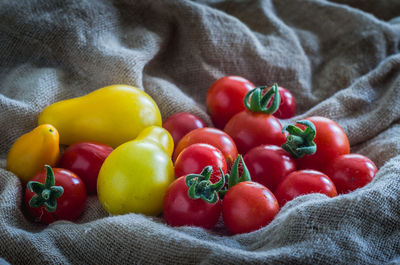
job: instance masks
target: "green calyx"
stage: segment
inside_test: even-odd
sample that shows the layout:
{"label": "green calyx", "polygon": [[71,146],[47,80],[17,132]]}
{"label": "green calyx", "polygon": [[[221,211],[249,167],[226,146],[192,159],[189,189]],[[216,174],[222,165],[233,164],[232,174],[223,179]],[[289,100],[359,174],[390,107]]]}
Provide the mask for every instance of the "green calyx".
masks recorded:
{"label": "green calyx", "polygon": [[[225,180],[228,184],[227,188],[223,190],[220,190],[219,193],[220,197],[223,198],[228,190],[235,185],[240,182],[247,181],[251,181],[251,179],[249,171],[247,167],[244,162],[242,155],[239,154],[234,163],[232,166],[230,174],[224,174],[221,169],[221,174]],[[242,174],[243,175],[239,176],[239,163],[241,163],[243,168]]]}
{"label": "green calyx", "polygon": [[[252,112],[262,113],[267,114],[271,114],[275,113],[278,109],[280,104],[280,97],[277,83],[274,83],[272,87],[263,95],[264,90],[268,89],[268,86],[263,86],[257,87],[249,91],[246,95],[244,99],[244,104],[246,108]],[[248,101],[250,97],[250,102]],[[270,103],[272,99],[272,103]],[[269,104],[271,105],[268,107]]]}
{"label": "green calyx", "polygon": [[215,204],[219,199],[218,192],[222,189],[225,184],[225,180],[223,177],[217,182],[213,184],[209,180],[211,176],[212,170],[212,166],[206,166],[200,174],[190,174],[185,177],[185,182],[189,189],[188,192],[188,196],[193,199],[201,199],[208,203]]}
{"label": "green calyx", "polygon": [[300,158],[306,155],[311,155],[315,153],[317,149],[315,142],[313,141],[315,137],[316,133],[316,129],[313,123],[307,120],[301,120],[296,123],[301,124],[307,126],[304,131],[297,127],[293,125],[288,125],[284,127],[282,131],[287,131],[289,134],[286,139],[286,142],[281,147],[289,153],[290,153],[292,157],[296,158]]}
{"label": "green calyx", "polygon": [[55,180],[54,173],[52,169],[49,165],[45,165],[46,169],[46,179],[44,184],[36,181],[30,181],[27,183],[27,187],[30,191],[35,193],[36,195],[32,197],[29,203],[30,207],[38,207],[45,206],[45,209],[49,212],[54,212],[57,207],[57,198],[61,196],[64,191],[63,187],[59,186],[55,186]]}

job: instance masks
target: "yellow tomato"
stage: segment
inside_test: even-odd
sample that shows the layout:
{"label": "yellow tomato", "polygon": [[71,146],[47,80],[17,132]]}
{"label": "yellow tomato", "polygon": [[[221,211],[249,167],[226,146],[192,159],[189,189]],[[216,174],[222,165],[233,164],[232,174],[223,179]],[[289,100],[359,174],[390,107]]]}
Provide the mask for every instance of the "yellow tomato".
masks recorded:
{"label": "yellow tomato", "polygon": [[24,182],[28,181],[37,173],[43,169],[45,164],[52,166],[54,166],[59,156],[59,135],[56,128],[49,124],[45,124],[37,127],[33,130],[23,135],[14,142],[8,154],[6,168],[15,174]]}
{"label": "yellow tomato", "polygon": [[152,126],[147,128],[139,135],[137,139],[125,143],[116,148],[106,159],[101,168],[99,173],[97,185],[98,198],[105,210],[112,214],[139,213],[155,216],[162,212],[162,204],[164,195],[169,185],[175,178],[173,164],[171,158],[173,146],[171,147],[172,138],[166,130],[160,127]]}
{"label": "yellow tomato", "polygon": [[84,96],[65,100],[55,103],[45,108],[39,116],[38,124],[43,124],[48,123],[54,125],[58,130],[60,134],[60,143],[68,145],[81,141],[95,141],[110,145],[114,148],[123,143],[135,139],[140,132],[146,127],[153,125],[161,126],[162,121],[160,112],[157,105],[149,95],[135,87],[127,85],[112,85],[94,91]]}

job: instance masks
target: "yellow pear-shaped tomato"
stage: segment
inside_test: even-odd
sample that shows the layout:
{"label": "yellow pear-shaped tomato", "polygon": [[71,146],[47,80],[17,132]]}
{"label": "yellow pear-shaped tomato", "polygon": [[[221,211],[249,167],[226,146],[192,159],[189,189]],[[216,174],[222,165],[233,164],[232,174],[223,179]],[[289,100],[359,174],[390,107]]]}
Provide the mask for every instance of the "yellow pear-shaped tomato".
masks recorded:
{"label": "yellow pear-shaped tomato", "polygon": [[171,158],[171,143],[173,148],[173,142],[172,138],[166,130],[160,127],[152,126],[143,131],[135,140],[124,143],[111,152],[104,162],[99,173],[97,185],[98,198],[104,209],[112,214],[138,213],[155,216],[162,212],[162,204],[164,195],[169,185],[175,180],[173,164]]}
{"label": "yellow pear-shaped tomato", "polygon": [[60,134],[60,143],[68,145],[81,141],[95,141],[110,145],[114,148],[121,144],[134,139],[144,128],[153,125],[161,126],[161,115],[158,107],[154,101],[149,95],[135,87],[127,85],[112,85],[94,91],[86,95],[76,98],[69,99],[54,103],[43,110],[39,117],[39,124],[49,123],[55,126],[58,130]]}
{"label": "yellow pear-shaped tomato", "polygon": [[33,130],[23,135],[14,142],[8,154],[6,168],[20,178],[23,182],[27,182],[37,173],[42,170],[45,164],[52,166],[55,165],[59,156],[59,135],[57,129],[53,126],[49,124],[44,124],[37,127]]}

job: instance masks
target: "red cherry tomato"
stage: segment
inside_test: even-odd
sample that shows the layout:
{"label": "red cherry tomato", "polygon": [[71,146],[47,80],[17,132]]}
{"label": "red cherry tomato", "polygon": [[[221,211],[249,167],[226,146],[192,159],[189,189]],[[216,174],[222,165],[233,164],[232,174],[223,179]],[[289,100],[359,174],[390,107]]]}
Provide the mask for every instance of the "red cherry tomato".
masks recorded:
{"label": "red cherry tomato", "polygon": [[234,115],[225,126],[224,131],[231,136],[235,143],[240,154],[244,154],[254,147],[265,144],[276,145],[281,146],[285,141],[285,136],[282,132],[282,126],[278,119],[271,114],[256,113],[246,110]]}
{"label": "red cherry tomato", "polygon": [[296,170],[296,166],[295,162],[291,156],[285,150],[278,146],[270,145],[262,145],[253,148],[249,150],[243,158],[246,165],[249,171],[251,176],[251,180],[259,183],[263,185],[272,191],[274,191],[278,184],[279,184],[283,177]]}
{"label": "red cherry tomato", "polygon": [[[37,196],[35,192],[30,190],[27,185],[25,195],[25,203],[31,216],[35,218],[35,221],[48,224],[58,220],[65,220],[74,221],[80,216],[84,209],[87,195],[85,186],[82,180],[75,174],[69,170],[58,168],[53,168],[54,176],[54,186],[60,186],[64,189],[62,195],[56,199],[56,208],[54,212],[49,212],[44,206],[36,207],[31,207],[29,203],[32,198]],[[31,180],[36,182],[45,183],[47,174],[45,170],[34,176]]]}
{"label": "red cherry tomato", "polygon": [[297,107],[296,101],[294,97],[290,91],[282,87],[278,87],[279,95],[280,93],[281,101],[278,109],[273,115],[276,117],[280,119],[287,119],[292,117],[295,116]]}
{"label": "red cherry tomato", "polygon": [[67,169],[75,173],[82,179],[85,184],[88,193],[93,194],[97,194],[97,180],[100,169],[104,161],[109,154],[113,151],[112,147],[104,144],[93,142],[80,142],[72,145],[67,148],[64,152],[59,162],[59,167],[62,168]]}
{"label": "red cherry tomato", "polygon": [[236,146],[234,142],[230,136],[221,130],[214,128],[206,127],[193,130],[184,136],[179,142],[175,149],[173,156],[173,160],[175,161],[180,153],[184,149],[190,145],[197,143],[204,143],[209,144],[215,147],[220,150],[223,154],[225,158],[226,162],[229,168],[237,157],[238,153]]}
{"label": "red cherry tomato", "polygon": [[[297,168],[300,169],[314,169],[326,173],[326,167],[334,161],[338,157],[343,154],[348,154],[350,151],[350,145],[347,136],[341,127],[334,121],[324,117],[314,116],[305,119],[311,121],[315,125],[316,129],[316,134],[314,141],[317,147],[316,153],[312,155],[307,155],[303,157],[296,160]],[[306,127],[303,125],[298,126],[303,129]]]}
{"label": "red cherry tomato", "polygon": [[206,105],[209,113],[216,128],[223,129],[225,125],[229,120],[232,117],[237,113],[245,110],[243,103],[244,98],[247,92],[255,87],[251,82],[246,79],[242,77],[236,76],[227,76],[217,80],[212,84],[207,93],[206,101]]}
{"label": "red cherry tomato", "polygon": [[184,112],[180,112],[175,114],[174,114],[169,117],[163,122],[162,127],[168,131],[171,135],[176,146],[182,137],[194,129],[206,127],[206,123],[200,118],[193,114]]}
{"label": "red cherry tomato", "polygon": [[210,229],[215,226],[220,216],[221,210],[221,205],[220,200],[213,204],[200,199],[193,199],[188,196],[188,187],[185,182],[185,175],[173,181],[167,190],[163,202],[163,216],[169,226],[196,226]]}
{"label": "red cherry tomato", "polygon": [[313,193],[321,193],[331,197],[337,196],[337,191],[335,186],[331,179],[326,175],[321,172],[314,170],[298,170],[300,171],[295,171],[286,176],[278,186],[275,191],[275,195],[281,207],[291,200],[298,196]]}
{"label": "red cherry tomato", "polygon": [[335,185],[339,194],[347,193],[364,186],[369,183],[373,179],[375,175],[378,170],[375,164],[368,158],[362,155],[358,154],[346,154],[338,157],[327,169],[327,173]]}
{"label": "red cherry tomato", "polygon": [[231,136],[235,143],[240,154],[244,154],[252,148],[263,144],[282,145],[286,140],[285,134],[282,131],[282,126],[277,118],[272,115],[279,108],[280,98],[277,84],[276,83],[271,87],[263,86],[257,87],[248,92],[243,100],[243,104],[247,109],[236,114],[229,120],[224,129],[227,134]]}
{"label": "red cherry tomato", "polygon": [[210,180],[212,184],[213,183],[218,182],[221,178],[221,174],[219,169],[221,168],[225,175],[227,171],[227,165],[224,157],[221,151],[215,147],[208,144],[199,143],[191,145],[186,148],[180,153],[175,162],[175,174],[177,178],[183,176],[190,174],[200,174],[206,166],[212,166],[212,172]]}
{"label": "red cherry tomato", "polygon": [[261,184],[250,181],[244,181],[236,184],[227,191],[222,202],[222,214],[225,225],[231,233],[235,234],[242,233],[247,233],[262,228],[271,222],[279,211],[279,207],[278,202],[272,192]]}

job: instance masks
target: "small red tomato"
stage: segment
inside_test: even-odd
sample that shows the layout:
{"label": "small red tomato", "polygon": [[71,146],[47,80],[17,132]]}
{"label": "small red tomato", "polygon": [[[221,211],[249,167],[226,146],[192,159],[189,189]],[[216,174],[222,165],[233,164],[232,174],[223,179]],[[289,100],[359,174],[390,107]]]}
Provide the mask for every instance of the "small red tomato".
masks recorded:
{"label": "small red tomato", "polygon": [[[289,138],[293,135],[288,136],[287,141],[283,146],[284,149],[289,152],[296,158],[297,152],[301,153],[303,149],[305,149],[304,143],[310,144],[310,140],[313,140],[314,148],[317,147],[313,154],[308,154],[296,159],[296,164],[298,169],[312,169],[326,173],[326,169],[338,156],[350,153],[350,145],[347,136],[341,127],[334,121],[324,117],[314,116],[298,122],[300,124],[297,128],[292,125],[285,128],[288,130],[290,126],[296,129],[291,132],[295,132],[294,138]],[[298,138],[302,138],[303,142],[297,140]],[[307,125],[306,124],[311,122],[313,126]]]}
{"label": "small red tomato", "polygon": [[350,151],[350,145],[346,134],[340,126],[334,121],[324,117],[314,116],[305,119],[311,121],[315,125],[316,129],[316,135],[314,141],[317,147],[316,153],[312,155],[307,155],[297,160],[296,163],[299,169],[314,169],[323,172],[325,172],[326,167],[331,163],[339,156],[343,154],[348,154]]}
{"label": "small red tomato", "polygon": [[250,181],[244,181],[236,184],[227,191],[222,202],[222,214],[225,225],[231,233],[235,234],[252,232],[265,226],[271,222],[279,211],[279,207],[278,202],[273,194],[269,189],[258,183]]}
{"label": "small red tomato", "polygon": [[278,184],[279,184],[283,177],[296,170],[296,165],[294,159],[285,150],[278,146],[270,145],[263,145],[252,148],[248,151],[244,157],[244,161],[249,171],[251,176],[251,180],[259,183],[263,185],[272,191],[274,191]]}
{"label": "small red tomato", "polygon": [[321,172],[314,170],[298,170],[300,171],[295,171],[286,176],[278,186],[275,191],[275,195],[278,201],[280,206],[282,207],[289,201],[301,195],[313,193],[321,193],[331,197],[337,196],[337,191],[335,186],[331,179],[326,175]]}
{"label": "small red tomato", "polygon": [[213,171],[210,179],[211,183],[215,183],[220,180],[221,176],[219,169],[221,168],[225,175],[227,171],[227,165],[224,157],[221,151],[215,147],[208,144],[198,143],[200,144],[194,144],[189,146],[182,151],[177,158],[174,165],[175,167],[175,174],[177,178],[190,174],[200,174],[206,166],[211,166]]}
{"label": "small red tomato", "polygon": [[[276,111],[279,106],[280,99],[276,83],[265,95],[263,98],[261,98],[262,90],[267,87],[258,87],[247,94],[244,101],[247,108],[247,110],[240,112],[233,116],[225,126],[224,131],[231,136],[235,143],[240,154],[244,154],[252,148],[264,144],[276,145],[281,146],[286,140],[285,135],[282,131],[282,126],[278,119],[272,115]],[[270,101],[265,99],[273,99],[270,107],[266,108]],[[250,105],[247,102],[247,98],[251,95]],[[271,90],[274,93],[270,93]]]}
{"label": "small red tomato", "polygon": [[237,113],[245,110],[243,103],[244,98],[247,92],[248,92],[255,87],[251,82],[244,78],[239,76],[226,76],[215,81],[208,90],[206,98],[206,105],[209,113],[216,128],[223,129],[225,125],[229,120],[232,117]]}
{"label": "small red tomato", "polygon": [[369,183],[373,179],[375,175],[378,170],[375,164],[369,158],[359,154],[346,154],[338,157],[327,169],[327,173],[335,185],[339,194],[347,193],[364,186]]}
{"label": "small red tomato", "polygon": [[248,111],[244,111],[237,114],[229,120],[224,130],[229,135],[230,135],[236,144],[239,153],[244,154],[248,152],[252,148],[263,144],[282,145],[285,141],[285,137],[282,131],[282,126],[278,120],[274,116],[260,113],[255,113]]}
{"label": "small red tomato", "polygon": [[190,198],[188,194],[189,189],[185,181],[185,176],[182,176],[171,183],[166,192],[163,202],[163,216],[169,226],[196,226],[210,229],[215,226],[220,216],[221,210],[221,204],[218,195],[215,195],[217,200],[213,203],[208,202],[200,198],[196,199]]}
{"label": "small red tomato", "polygon": [[182,151],[182,150],[191,145],[197,143],[205,143],[213,146],[220,150],[223,154],[225,158],[227,165],[230,167],[237,156],[238,152],[235,144],[231,137],[223,131],[215,128],[206,127],[193,130],[184,136],[179,142],[175,149],[173,156],[174,162]]}
{"label": "small red tomato", "polygon": [[184,112],[180,112],[175,114],[174,114],[169,117],[163,122],[162,127],[168,131],[171,135],[176,146],[182,137],[194,129],[206,127],[206,123],[200,118],[193,114]]}
{"label": "small red tomato", "polygon": [[97,180],[100,169],[104,161],[109,154],[113,151],[112,147],[104,144],[93,142],[78,142],[68,147],[64,152],[59,162],[58,167],[70,170],[79,176],[83,181],[89,194],[97,194]]}
{"label": "small red tomato", "polygon": [[282,87],[278,87],[278,90],[281,98],[281,102],[279,107],[277,111],[273,114],[276,117],[280,119],[287,119],[292,117],[295,116],[297,107],[296,101],[294,97],[290,91]]}
{"label": "small red tomato", "polygon": [[46,165],[46,170],[42,171],[33,177],[27,185],[25,195],[25,204],[31,216],[35,218],[35,221],[48,224],[58,220],[65,220],[74,221],[79,217],[85,208],[86,198],[86,189],[82,180],[75,174],[69,170],[58,168],[52,168]]}

